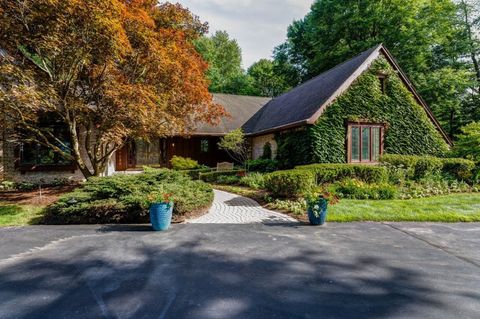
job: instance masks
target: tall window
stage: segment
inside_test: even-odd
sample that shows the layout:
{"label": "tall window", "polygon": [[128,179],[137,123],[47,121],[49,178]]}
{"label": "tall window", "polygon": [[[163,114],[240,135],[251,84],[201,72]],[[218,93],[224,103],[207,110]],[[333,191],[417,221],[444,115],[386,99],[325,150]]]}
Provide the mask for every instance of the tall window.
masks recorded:
{"label": "tall window", "polygon": [[383,150],[383,126],[379,125],[350,125],[348,130],[349,134],[348,138],[349,156],[348,162],[369,163],[378,162],[380,156]]}

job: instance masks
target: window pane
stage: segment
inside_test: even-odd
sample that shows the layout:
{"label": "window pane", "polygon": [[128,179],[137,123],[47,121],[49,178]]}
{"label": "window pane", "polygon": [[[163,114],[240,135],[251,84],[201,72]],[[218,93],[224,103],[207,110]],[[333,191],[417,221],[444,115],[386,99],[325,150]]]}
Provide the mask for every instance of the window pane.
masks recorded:
{"label": "window pane", "polygon": [[201,140],[201,151],[202,153],[206,153],[209,152],[209,141],[205,139],[203,140]]}
{"label": "window pane", "polygon": [[378,127],[373,127],[372,130],[372,160],[374,161],[378,161],[380,156],[381,147],[379,146],[381,145],[380,140],[380,128]]}
{"label": "window pane", "polygon": [[370,128],[362,128],[362,161],[366,161],[367,162],[371,161],[370,156]]}
{"label": "window pane", "polygon": [[354,161],[360,161],[360,131],[359,127],[352,127],[351,130],[351,160]]}

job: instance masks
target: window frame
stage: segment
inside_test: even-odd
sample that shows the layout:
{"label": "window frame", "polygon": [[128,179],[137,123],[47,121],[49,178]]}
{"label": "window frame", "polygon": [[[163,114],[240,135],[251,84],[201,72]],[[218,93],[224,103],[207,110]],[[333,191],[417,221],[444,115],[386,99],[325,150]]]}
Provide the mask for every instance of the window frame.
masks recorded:
{"label": "window frame", "polygon": [[[74,161],[66,161],[62,163],[55,164],[29,163],[25,163],[23,156],[26,147],[35,148],[34,152],[37,157],[42,148],[49,148],[45,146],[35,142],[22,142],[16,147],[14,151],[15,159],[15,168],[21,171],[22,173],[26,172],[59,171],[68,171],[75,172],[76,168],[76,165]],[[43,128],[49,128],[54,130],[58,129],[62,130],[62,125],[48,125]],[[59,154],[57,156],[61,157]]]}
{"label": "window frame", "polygon": [[377,79],[378,77],[380,87],[382,94],[386,94],[387,88],[388,75],[387,73],[379,72],[377,75]]}
{"label": "window frame", "polygon": [[[379,136],[379,156],[383,155],[384,149],[384,144],[385,124],[381,123],[355,122],[348,122],[347,125],[347,136],[346,140],[347,154],[347,162],[357,164],[373,164],[378,163],[378,160],[372,160],[373,156],[373,144],[374,146],[373,129],[378,127],[380,131]],[[352,147],[353,141],[352,134],[353,128],[359,128],[359,143],[358,147],[359,153],[359,160],[352,160],[353,151]],[[363,131],[365,128],[369,129],[369,160],[367,161],[363,160]]]}

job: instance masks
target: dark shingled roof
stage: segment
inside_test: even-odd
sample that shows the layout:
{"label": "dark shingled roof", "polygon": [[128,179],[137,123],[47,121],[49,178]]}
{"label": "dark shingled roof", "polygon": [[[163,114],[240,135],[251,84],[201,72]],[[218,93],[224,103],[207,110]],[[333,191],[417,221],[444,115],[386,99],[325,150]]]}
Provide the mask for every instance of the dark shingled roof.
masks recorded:
{"label": "dark shingled roof", "polygon": [[369,58],[379,48],[378,46],[364,52],[357,56],[327,71],[284,94],[272,100],[267,104],[248,121],[243,127],[245,133],[254,134],[269,131],[278,128],[300,124],[306,124],[309,119],[316,114],[319,110],[344,84]]}
{"label": "dark shingled roof", "polygon": [[192,135],[224,135],[232,130],[240,128],[256,113],[266,104],[271,100],[270,98],[246,96],[242,96],[225,94],[220,94],[214,93],[213,98],[214,102],[223,106],[230,116],[222,118],[218,126],[213,126],[206,124],[200,124],[196,129]]}

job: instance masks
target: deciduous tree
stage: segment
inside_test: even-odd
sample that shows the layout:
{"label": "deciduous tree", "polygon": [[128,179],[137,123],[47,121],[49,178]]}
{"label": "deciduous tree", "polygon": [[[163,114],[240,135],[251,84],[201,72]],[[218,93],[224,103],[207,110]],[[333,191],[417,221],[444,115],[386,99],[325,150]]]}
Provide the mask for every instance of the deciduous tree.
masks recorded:
{"label": "deciduous tree", "polygon": [[[127,138],[148,138],[182,132],[189,129],[194,121],[215,123],[224,112],[222,108],[212,103],[205,74],[207,65],[195,49],[193,42],[207,31],[207,26],[183,7],[166,3],[158,5],[156,0],[135,0],[131,1],[111,0],[0,0],[0,47],[5,53],[0,59],[0,110],[17,134],[19,141],[31,141],[49,147],[66,159],[75,162],[85,177],[102,174],[112,154],[122,146]],[[62,139],[46,123],[56,123],[65,127],[67,139]]]}

